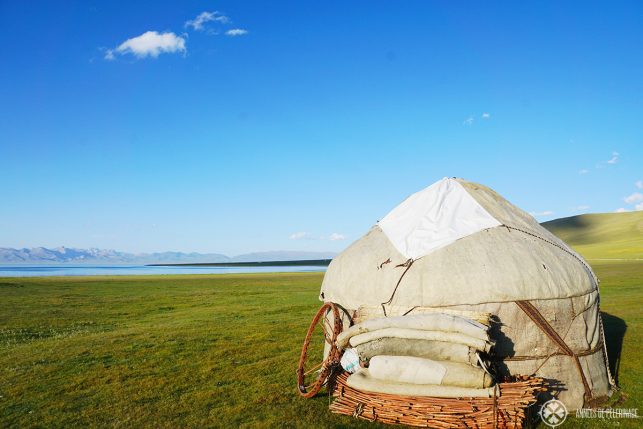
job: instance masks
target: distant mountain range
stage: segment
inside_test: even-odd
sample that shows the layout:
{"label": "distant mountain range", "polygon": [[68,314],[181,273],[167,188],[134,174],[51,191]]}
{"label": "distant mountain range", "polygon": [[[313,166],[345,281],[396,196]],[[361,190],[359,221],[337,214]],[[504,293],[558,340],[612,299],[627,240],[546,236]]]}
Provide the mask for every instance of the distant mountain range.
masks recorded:
{"label": "distant mountain range", "polygon": [[53,248],[38,247],[21,249],[7,248],[0,248],[0,264],[95,264],[100,265],[119,264],[188,263],[209,263],[282,261],[324,259],[332,259],[337,253],[329,252],[281,251],[248,253],[232,257],[221,254],[213,253],[204,254],[200,253],[168,252],[148,253],[129,253],[112,250],[96,249],[82,249],[61,247]]}

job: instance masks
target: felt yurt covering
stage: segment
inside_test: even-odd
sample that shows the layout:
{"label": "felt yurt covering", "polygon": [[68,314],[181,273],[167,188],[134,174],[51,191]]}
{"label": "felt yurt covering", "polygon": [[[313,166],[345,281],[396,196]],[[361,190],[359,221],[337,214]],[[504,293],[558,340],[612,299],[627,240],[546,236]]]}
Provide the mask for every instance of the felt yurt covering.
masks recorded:
{"label": "felt yurt covering", "polygon": [[613,384],[608,367],[599,306],[598,279],[584,259],[567,245],[544,228],[531,216],[515,206],[487,187],[460,179],[445,178],[409,197],[383,218],[366,234],[333,259],[324,277],[320,295],[321,301],[337,303],[356,321],[377,318],[438,311],[456,314],[491,313],[497,318],[490,332],[494,341],[493,358],[499,375],[535,375],[547,379],[557,398],[572,410],[605,398]]}

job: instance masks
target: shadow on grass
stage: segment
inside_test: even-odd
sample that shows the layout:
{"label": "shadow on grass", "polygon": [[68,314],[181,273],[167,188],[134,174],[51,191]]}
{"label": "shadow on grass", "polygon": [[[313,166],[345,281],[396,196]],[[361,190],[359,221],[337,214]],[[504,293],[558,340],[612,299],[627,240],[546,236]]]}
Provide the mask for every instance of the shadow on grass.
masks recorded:
{"label": "shadow on grass", "polygon": [[624,336],[627,329],[627,325],[624,320],[608,313],[602,312],[601,311],[605,334],[605,339],[609,362],[610,370],[618,386],[618,377],[620,362],[622,348]]}

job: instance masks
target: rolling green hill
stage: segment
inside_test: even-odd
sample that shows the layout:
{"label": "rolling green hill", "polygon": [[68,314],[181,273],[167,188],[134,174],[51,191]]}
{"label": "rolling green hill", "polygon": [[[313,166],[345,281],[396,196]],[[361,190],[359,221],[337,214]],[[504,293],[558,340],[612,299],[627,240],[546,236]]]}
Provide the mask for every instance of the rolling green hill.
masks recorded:
{"label": "rolling green hill", "polygon": [[643,259],[643,211],[636,212],[593,214],[587,214],[548,221],[541,224],[546,228],[571,246],[584,257],[588,259]]}

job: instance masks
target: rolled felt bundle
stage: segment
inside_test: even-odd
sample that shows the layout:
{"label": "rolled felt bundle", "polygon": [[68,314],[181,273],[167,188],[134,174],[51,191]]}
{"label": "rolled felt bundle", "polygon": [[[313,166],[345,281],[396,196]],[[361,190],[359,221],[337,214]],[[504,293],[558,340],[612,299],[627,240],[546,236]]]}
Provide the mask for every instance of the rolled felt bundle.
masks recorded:
{"label": "rolled felt bundle", "polygon": [[430,331],[436,331],[448,333],[457,333],[481,340],[488,340],[487,326],[477,322],[458,315],[439,313],[428,313],[424,314],[380,318],[367,320],[351,327],[340,334],[336,341],[338,347],[343,349],[347,345],[352,337],[369,332],[391,328],[410,329]]}
{"label": "rolled felt bundle", "polygon": [[398,338],[383,337],[357,345],[354,349],[362,360],[368,360],[377,355],[404,356],[411,356],[436,360],[441,360],[464,363],[475,366],[479,365],[476,349],[464,344],[430,340]]}
{"label": "rolled felt bundle", "polygon": [[490,326],[492,314],[487,312],[464,310],[456,310],[452,308],[439,308],[419,306],[410,307],[406,306],[388,305],[385,313],[381,305],[372,306],[364,305],[360,305],[353,317],[355,324],[363,322],[367,320],[386,317],[393,317],[413,315],[439,313],[455,315],[480,323],[486,326]]}
{"label": "rolled felt bundle", "polygon": [[374,356],[369,362],[369,373],[373,378],[384,381],[428,385],[439,385],[472,388],[478,389],[493,386],[492,377],[481,368],[458,362],[439,361],[409,356],[385,356]]}
{"label": "rolled felt bundle", "polygon": [[429,340],[462,344],[480,351],[488,352],[493,344],[488,340],[471,337],[461,333],[398,328],[385,328],[380,330],[371,331],[353,336],[349,340],[350,347],[356,347],[367,342],[382,338],[402,338],[414,340]]}
{"label": "rolled felt bundle", "polygon": [[427,396],[449,398],[456,398],[477,397],[488,398],[493,396],[493,388],[480,388],[480,389],[440,385],[420,384],[414,384],[398,382],[392,382],[376,379],[370,375],[369,369],[364,368],[359,371],[349,376],[346,383],[349,387],[359,390],[378,393],[411,396]]}

